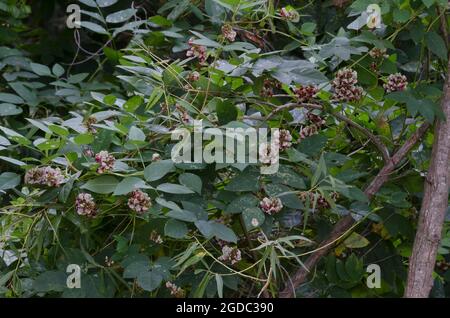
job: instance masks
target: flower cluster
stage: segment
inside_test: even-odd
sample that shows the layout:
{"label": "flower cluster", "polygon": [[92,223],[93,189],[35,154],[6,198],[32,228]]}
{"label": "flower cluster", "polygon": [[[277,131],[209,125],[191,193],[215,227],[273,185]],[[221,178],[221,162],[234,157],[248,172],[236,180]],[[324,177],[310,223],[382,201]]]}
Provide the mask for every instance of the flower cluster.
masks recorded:
{"label": "flower cluster", "polygon": [[97,123],[97,119],[95,117],[91,116],[89,117],[88,117],[84,123],[85,126],[90,133],[95,134],[97,131],[97,129],[93,126]]}
{"label": "flower cluster", "polygon": [[130,209],[140,214],[142,214],[146,212],[152,205],[150,198],[147,193],[141,191],[141,190],[135,189],[137,190],[132,191],[131,195],[128,201],[128,205]]}
{"label": "flower cluster", "polygon": [[227,245],[224,245],[222,248],[222,254],[218,259],[222,261],[225,261],[231,263],[231,265],[233,265],[241,260],[241,252],[238,248],[234,248]]}
{"label": "flower cluster", "polygon": [[383,49],[375,47],[369,51],[369,54],[372,58],[377,59],[382,58],[386,58],[389,56],[386,54],[387,50],[385,49]]}
{"label": "flower cluster", "polygon": [[361,99],[363,91],[361,87],[356,85],[358,83],[356,71],[351,69],[345,68],[338,71],[335,78],[331,83],[334,93],[333,98],[338,101],[347,102],[357,101]]}
{"label": "flower cluster", "polygon": [[280,199],[275,197],[264,197],[260,202],[260,207],[263,211],[264,212],[270,215],[272,215],[276,214],[282,210],[283,206],[283,205]]}
{"label": "flower cluster", "polygon": [[170,294],[176,297],[177,298],[184,298],[185,296],[185,291],[181,288],[179,287],[175,284],[169,281],[167,281],[165,286],[170,290]]}
{"label": "flower cluster", "polygon": [[156,230],[153,230],[150,235],[149,239],[155,243],[158,244],[162,244],[163,242],[163,240],[161,236]]}
{"label": "flower cluster", "polygon": [[278,162],[278,158],[279,152],[275,149],[278,149],[278,145],[274,143],[264,143],[259,146],[259,161],[264,164],[273,164],[277,162]]}
{"label": "flower cluster", "polygon": [[151,161],[153,162],[162,160],[161,159],[161,158],[160,154],[156,153],[153,153],[152,156]]}
{"label": "flower cluster", "polygon": [[285,129],[280,129],[282,130],[276,130],[273,135],[273,142],[279,149],[279,151],[282,151],[291,147],[292,143],[292,136],[289,131]]}
{"label": "flower cluster", "polygon": [[285,7],[281,8],[280,13],[281,16],[285,19],[294,23],[299,22],[300,18],[300,16],[298,12],[293,8],[289,6],[287,7]]}
{"label": "flower cluster", "polygon": [[201,65],[205,63],[207,58],[206,47],[201,45],[194,44],[193,41],[196,39],[192,38],[190,40],[189,38],[188,44],[190,47],[186,54],[187,57],[197,57]]}
{"label": "flower cluster", "polygon": [[307,116],[307,118],[312,124],[318,126],[316,127],[320,128],[325,124],[325,120],[322,117],[311,112],[308,112],[306,116]]}
{"label": "flower cluster", "polygon": [[234,42],[237,34],[236,32],[231,25],[227,24],[225,25],[223,25],[221,29],[222,33],[222,34],[228,41],[233,42]]}
{"label": "flower cluster", "polygon": [[398,91],[402,91],[406,89],[408,82],[406,76],[400,73],[397,73],[389,75],[387,82],[383,86],[385,89],[387,93]]}
{"label": "flower cluster", "polygon": [[260,94],[262,97],[272,97],[274,94],[274,89],[276,88],[280,88],[281,86],[281,85],[278,81],[270,79],[264,79],[263,84],[261,89]]}
{"label": "flower cluster", "polygon": [[112,267],[114,264],[115,263],[114,260],[113,260],[107,256],[105,256],[105,265],[108,267]]}
{"label": "flower cluster", "polygon": [[79,215],[83,215],[92,217],[96,215],[97,211],[97,209],[96,204],[91,194],[87,193],[81,193],[77,196],[75,204],[75,206],[76,211]]}
{"label": "flower cluster", "polygon": [[100,165],[97,170],[98,173],[102,174],[113,169],[115,162],[115,158],[107,151],[101,151],[95,155],[95,161]]}
{"label": "flower cluster", "polygon": [[47,166],[43,167],[36,167],[31,169],[26,172],[24,180],[25,184],[30,184],[43,185],[51,187],[59,187],[65,180],[65,178],[61,172],[60,168],[54,168]]}
{"label": "flower cluster", "polygon": [[90,147],[87,146],[83,148],[83,154],[88,157],[94,157],[95,155],[95,154],[91,147]]}
{"label": "flower cluster", "polygon": [[[331,206],[327,199],[321,194],[317,192],[317,193],[313,192],[305,191],[298,193],[298,196],[303,203],[309,202],[310,209],[311,207],[312,209],[314,205],[314,201],[316,201],[315,206],[316,208],[320,210],[325,209],[329,209]],[[337,192],[333,192],[329,195],[333,201],[336,201],[339,197],[339,196]]]}
{"label": "flower cluster", "polygon": [[310,85],[304,86],[301,85],[293,89],[294,94],[296,95],[299,102],[308,102],[312,100],[315,96],[317,94],[318,90],[317,86],[313,85]]}
{"label": "flower cluster", "polygon": [[200,73],[196,71],[194,71],[190,73],[189,74],[187,78],[190,82],[198,81],[200,78]]}
{"label": "flower cluster", "polygon": [[315,125],[311,125],[303,127],[302,127],[299,133],[299,139],[302,140],[314,135],[318,133],[319,130],[317,126]]}

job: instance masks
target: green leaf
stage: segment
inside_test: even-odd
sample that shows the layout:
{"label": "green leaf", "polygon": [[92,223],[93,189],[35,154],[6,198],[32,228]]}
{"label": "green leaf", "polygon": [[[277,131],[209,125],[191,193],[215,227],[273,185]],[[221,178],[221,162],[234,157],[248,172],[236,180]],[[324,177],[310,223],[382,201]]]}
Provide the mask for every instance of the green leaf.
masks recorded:
{"label": "green leaf", "polygon": [[40,76],[52,76],[52,74],[50,68],[44,65],[36,63],[30,63],[30,66],[33,72]]}
{"label": "green leaf", "polygon": [[162,276],[158,273],[154,271],[148,271],[150,272],[141,273],[137,278],[137,282],[140,287],[145,290],[150,292],[154,290],[159,287],[162,281]]}
{"label": "green leaf", "polygon": [[430,8],[435,2],[435,0],[422,0],[422,3],[428,8]]}
{"label": "green leaf", "polygon": [[8,162],[18,166],[23,166],[27,164],[19,160],[12,158],[8,157],[0,156],[0,159]]}
{"label": "green leaf", "polygon": [[170,160],[162,160],[151,163],[150,165],[145,168],[144,172],[144,176],[147,181],[151,182],[156,181],[162,178],[167,174],[176,170],[173,161],[169,159]]}
{"label": "green leaf", "polygon": [[103,8],[111,6],[119,1],[120,0],[96,0],[96,2],[100,8]]}
{"label": "green leaf", "polygon": [[192,190],[182,185],[169,183],[162,183],[164,184],[160,184],[157,188],[158,191],[160,191],[173,194],[190,194],[195,192]]}
{"label": "green leaf", "polygon": [[128,136],[130,141],[145,141],[146,137],[144,132],[139,128],[138,128],[135,126],[134,126],[130,128],[129,134]]}
{"label": "green leaf", "polygon": [[106,105],[111,106],[113,106],[115,103],[117,99],[116,96],[112,95],[106,95],[105,97],[104,95],[103,101]]}
{"label": "green leaf", "polygon": [[166,216],[171,217],[171,218],[187,222],[193,222],[197,221],[197,217],[193,212],[186,210],[180,210],[176,209],[178,210],[172,210],[167,213]]}
{"label": "green leaf", "polygon": [[49,126],[48,124],[48,129],[54,133],[59,134],[57,135],[63,136],[65,137],[69,135],[69,131],[64,127],[56,125],[50,124]]}
{"label": "green leaf", "polygon": [[66,203],[67,200],[72,190],[75,180],[78,179],[81,174],[81,172],[78,172],[78,173],[70,178],[64,185],[59,193],[58,197],[60,202],[65,203]]}
{"label": "green leaf", "polygon": [[61,77],[65,72],[64,68],[60,65],[59,64],[55,64],[52,69],[53,74],[57,77]]}
{"label": "green leaf", "polygon": [[239,174],[235,177],[225,186],[225,190],[235,192],[253,191],[258,191],[260,187],[259,180],[259,174],[257,171],[251,170],[247,168],[245,171]]}
{"label": "green leaf", "polygon": [[394,21],[400,23],[405,23],[410,17],[410,12],[407,10],[406,10],[395,8],[393,14]]}
{"label": "green leaf", "polygon": [[8,93],[0,93],[0,101],[13,104],[23,104],[24,102],[24,100],[20,97],[16,95]]}
{"label": "green leaf", "polygon": [[190,173],[184,173],[179,176],[179,180],[180,184],[181,184],[196,192],[200,194],[202,189],[202,182],[201,178],[194,174]]}
{"label": "green leaf", "polygon": [[247,230],[251,230],[259,227],[263,224],[265,220],[265,216],[261,209],[255,207],[253,208],[246,208],[242,214],[242,217]]}
{"label": "green leaf", "polygon": [[223,101],[219,100],[216,105],[216,110],[220,125],[224,125],[232,121],[236,120],[238,113],[236,106],[234,106],[231,102],[227,101]]}
{"label": "green leaf", "polygon": [[217,287],[217,291],[219,298],[223,298],[223,280],[221,276],[217,273],[216,272],[215,277]]}
{"label": "green leaf", "polygon": [[224,225],[220,223],[212,223],[212,227],[213,235],[219,239],[224,241],[229,242],[237,243],[237,237],[235,233],[231,229]]}
{"label": "green leaf", "polygon": [[149,22],[161,27],[168,27],[172,26],[172,22],[165,18],[165,17],[158,15],[154,16],[153,16],[148,19]]}
{"label": "green leaf", "polygon": [[79,2],[88,6],[96,8],[97,7],[97,3],[93,0],[79,0]]}
{"label": "green leaf", "polygon": [[48,292],[55,291],[59,292],[63,291],[66,287],[66,280],[67,278],[65,272],[53,271],[48,271],[41,274],[34,280],[33,285],[33,289],[38,292]]}
{"label": "green leaf", "polygon": [[445,43],[441,36],[436,33],[436,32],[432,31],[430,32],[425,33],[425,41],[429,49],[436,55],[440,58],[444,60],[447,60],[448,54]]}
{"label": "green leaf", "polygon": [[361,248],[365,247],[370,243],[366,238],[355,232],[354,232],[342,243],[348,248]]}
{"label": "green leaf", "polygon": [[217,42],[210,39],[202,34],[198,32],[194,31],[191,30],[190,32],[192,33],[200,39],[196,39],[192,42],[195,44],[204,46],[209,47],[214,47],[216,48],[221,47],[220,43]]}
{"label": "green leaf", "polygon": [[125,195],[131,192],[136,189],[143,188],[148,188],[143,180],[137,177],[128,177],[124,179],[123,179],[116,187],[113,194],[116,195]]}
{"label": "green leaf", "polygon": [[188,229],[185,223],[178,221],[174,219],[170,219],[165,225],[164,230],[165,235],[176,239],[180,239],[184,238],[188,231]]}
{"label": "green leaf", "polygon": [[51,133],[51,131],[47,126],[47,125],[39,121],[27,118],[26,120],[28,121],[34,126],[38,128],[47,133]]}
{"label": "green leaf", "polygon": [[123,106],[124,109],[129,112],[133,113],[139,106],[143,104],[144,100],[141,96],[136,95],[129,99]]}
{"label": "green leaf", "polygon": [[22,108],[13,104],[7,103],[0,103],[0,116],[10,116],[17,115],[23,112]]}
{"label": "green leaf", "polygon": [[130,18],[134,16],[137,10],[135,9],[129,8],[131,9],[127,9],[123,10],[110,14],[106,17],[106,22],[109,23],[122,23],[130,19]]}
{"label": "green leaf", "polygon": [[257,207],[259,202],[258,198],[252,194],[244,194],[234,199],[227,207],[225,211],[232,214],[237,214],[242,213],[245,209],[250,208]]}
{"label": "green leaf", "polygon": [[118,180],[115,177],[111,176],[101,176],[86,182],[82,187],[81,185],[81,189],[85,189],[95,193],[103,194],[107,194],[112,193],[114,192],[118,184]]}
{"label": "green leaf", "polygon": [[351,281],[355,282],[359,281],[362,277],[363,273],[363,264],[362,260],[358,259],[358,258],[355,254],[351,254],[347,259],[345,263],[345,269]]}
{"label": "green leaf", "polygon": [[208,239],[212,237],[214,234],[214,229],[211,221],[199,220],[195,222],[195,225],[203,236],[204,236]]}
{"label": "green leaf", "polygon": [[[139,260],[134,259],[134,262],[133,262],[126,266],[123,273],[123,277],[126,278],[136,278],[142,273],[148,272],[151,268],[150,263],[146,256],[142,257],[143,256],[142,254],[138,254],[139,258]],[[144,258],[141,260],[140,258]]]}
{"label": "green leaf", "polygon": [[5,172],[0,175],[0,191],[8,190],[14,188],[20,184],[21,178],[18,174],[10,172]]}
{"label": "green leaf", "polygon": [[90,22],[86,21],[82,21],[81,24],[81,26],[95,33],[106,35],[108,35],[109,34],[107,30],[103,27],[97,24]]}
{"label": "green leaf", "polygon": [[90,144],[94,142],[94,136],[91,134],[85,133],[87,134],[81,134],[77,135],[74,139],[74,142],[79,145],[83,145]]}

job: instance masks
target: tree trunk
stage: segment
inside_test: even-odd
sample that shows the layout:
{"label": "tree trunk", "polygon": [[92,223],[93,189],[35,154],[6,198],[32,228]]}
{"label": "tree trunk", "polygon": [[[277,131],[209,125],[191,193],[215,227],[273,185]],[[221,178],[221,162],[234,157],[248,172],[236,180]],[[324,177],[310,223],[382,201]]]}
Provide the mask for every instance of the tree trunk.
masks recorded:
{"label": "tree trunk", "polygon": [[442,109],[445,115],[446,120],[441,120],[436,124],[434,141],[430,165],[424,188],[424,196],[420,213],[418,227],[416,234],[413,250],[410,259],[410,263],[405,297],[418,298],[428,297],[433,285],[433,280],[432,275],[435,265],[437,250],[440,243],[442,229],[448,205],[449,174],[450,146],[450,64],[449,62],[447,80],[444,89],[444,96],[442,102]]}

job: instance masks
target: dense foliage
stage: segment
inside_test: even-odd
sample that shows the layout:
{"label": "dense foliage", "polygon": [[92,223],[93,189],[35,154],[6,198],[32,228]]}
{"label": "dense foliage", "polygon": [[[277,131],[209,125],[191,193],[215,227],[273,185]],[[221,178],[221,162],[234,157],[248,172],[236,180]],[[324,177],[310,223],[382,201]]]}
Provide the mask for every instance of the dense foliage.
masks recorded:
{"label": "dense foliage", "polygon": [[[68,1],[40,1],[0,0],[0,266],[0,295],[6,297],[237,297],[276,296],[290,282],[290,278],[341,218],[349,214],[358,222],[340,238],[330,254],[322,259],[306,283],[297,288],[297,297],[402,297],[433,137],[431,129],[370,201],[363,191],[389,158],[422,123],[442,119],[439,103],[447,65],[447,0],[276,1],[272,0],[185,0],[155,1],[80,0],[82,28],[68,29],[66,23]],[[173,163],[170,155],[175,142],[170,133],[181,126],[192,131],[194,120],[202,120],[203,127],[281,128],[280,168],[275,174],[261,174],[260,164]],[[449,296],[450,228],[447,222],[435,272],[434,297]],[[78,264],[82,270],[81,289],[66,288],[67,265]],[[381,265],[381,288],[367,288],[367,265]]]}

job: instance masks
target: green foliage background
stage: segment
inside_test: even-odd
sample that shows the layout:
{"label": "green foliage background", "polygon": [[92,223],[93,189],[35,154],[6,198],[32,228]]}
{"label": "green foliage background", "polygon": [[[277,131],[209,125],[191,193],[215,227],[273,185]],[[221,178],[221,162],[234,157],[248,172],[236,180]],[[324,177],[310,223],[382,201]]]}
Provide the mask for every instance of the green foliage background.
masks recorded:
{"label": "green foliage background", "polygon": [[[305,259],[330,232],[336,221],[350,213],[358,222],[320,263],[307,283],[296,289],[297,297],[402,297],[433,135],[430,130],[370,202],[362,191],[384,165],[382,154],[366,133],[376,136],[392,155],[423,122],[433,122],[441,117],[439,103],[446,72],[448,49],[442,30],[448,27],[448,2],[441,0],[334,1],[210,0],[133,1],[101,0],[79,0],[83,15],[80,30],[66,28],[66,8],[72,1],[38,1],[0,0],[0,245],[0,297],[257,297],[264,293],[276,297]],[[202,119],[206,127],[279,127],[290,130],[295,143],[282,153],[279,173],[261,176],[258,165],[175,164],[169,159],[173,144],[169,132],[182,126],[192,130],[192,119]],[[330,84],[339,69],[347,67],[356,71],[364,93],[358,102],[335,102]],[[447,221],[435,272],[434,297],[449,296],[450,228]],[[37,186],[24,183],[25,171],[42,166],[60,167],[67,179],[60,187]],[[133,212],[126,203],[133,189],[139,188],[150,196],[153,205],[144,215]],[[75,197],[84,191],[92,195],[99,211],[94,218],[76,214]],[[97,172],[98,164],[90,154],[106,150],[117,159],[113,170],[101,175]],[[294,88],[315,84],[320,91],[311,103],[319,107],[312,110],[295,96]],[[387,94],[383,86],[390,75],[400,72],[408,77],[408,89]],[[382,27],[370,30],[361,16],[373,3],[381,7]],[[79,264],[82,269],[82,289],[66,288],[67,264]],[[382,273],[381,289],[368,289],[366,266],[379,263]],[[259,205],[263,197],[279,197],[284,208],[275,215],[264,214]],[[303,137],[304,128],[311,125],[308,110],[325,121],[314,135]],[[241,258],[236,264],[221,259],[223,244],[240,250]],[[192,37],[195,47],[205,47],[206,63],[185,55]],[[221,26],[228,25],[236,32],[236,41],[225,38]],[[373,48],[386,49],[386,56],[375,58],[369,53]],[[281,14],[282,7],[299,15],[290,20]],[[341,115],[358,124],[361,129],[338,119]],[[169,281],[180,288],[175,294],[165,284]],[[199,80],[189,78],[198,71]]]}

